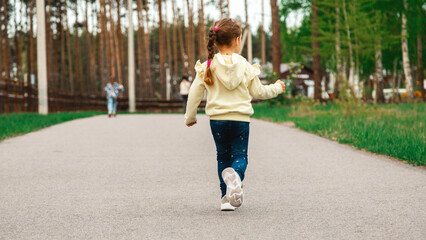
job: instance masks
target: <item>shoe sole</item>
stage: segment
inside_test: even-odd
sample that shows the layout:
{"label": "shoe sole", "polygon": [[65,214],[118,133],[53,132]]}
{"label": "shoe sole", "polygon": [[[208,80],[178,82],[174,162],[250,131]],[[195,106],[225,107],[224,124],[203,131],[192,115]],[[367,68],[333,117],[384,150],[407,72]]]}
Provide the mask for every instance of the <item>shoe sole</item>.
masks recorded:
{"label": "shoe sole", "polygon": [[239,175],[235,171],[233,168],[226,168],[222,173],[222,177],[224,181],[227,186],[226,195],[230,203],[233,207],[239,207],[242,205],[243,201],[243,193],[241,181]]}
{"label": "shoe sole", "polygon": [[237,208],[232,206],[232,205],[228,203],[229,204],[221,204],[221,211],[233,211]]}

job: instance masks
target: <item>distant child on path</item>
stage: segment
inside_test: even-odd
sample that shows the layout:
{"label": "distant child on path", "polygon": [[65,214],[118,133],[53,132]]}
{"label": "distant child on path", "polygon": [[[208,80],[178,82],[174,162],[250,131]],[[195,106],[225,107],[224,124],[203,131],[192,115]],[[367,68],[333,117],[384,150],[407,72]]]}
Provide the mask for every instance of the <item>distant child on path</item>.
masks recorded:
{"label": "distant child on path", "polygon": [[[197,62],[195,68],[197,74],[190,90],[185,117],[185,124],[189,127],[197,123],[196,114],[198,106],[203,98],[205,89],[207,93],[206,113],[210,118],[211,131],[216,145],[218,169],[221,193],[221,211],[234,210],[242,204],[243,198],[242,182],[247,166],[248,160],[247,156],[248,148],[250,116],[254,113],[251,103],[252,97],[259,99],[267,99],[275,97],[285,91],[285,84],[279,80],[275,83],[266,86],[262,85],[258,77],[260,73],[259,65],[250,65],[246,59],[238,54],[241,47],[241,24],[228,17],[216,22],[209,30],[208,53],[208,61],[203,63]],[[215,55],[215,45],[219,48],[219,53]]]}
{"label": "distant child on path", "polygon": [[124,86],[116,82],[114,77],[111,77],[109,84],[108,82],[104,89],[107,93],[106,95],[107,97],[107,103],[108,113],[108,117],[114,116],[115,117],[116,116],[117,108],[117,99],[119,95],[120,91],[124,91]]}
{"label": "distant child on path", "polygon": [[188,79],[188,76],[183,76],[181,80],[180,87],[180,94],[183,100],[183,110],[185,111],[186,109],[188,97],[189,92],[191,85],[191,84]]}

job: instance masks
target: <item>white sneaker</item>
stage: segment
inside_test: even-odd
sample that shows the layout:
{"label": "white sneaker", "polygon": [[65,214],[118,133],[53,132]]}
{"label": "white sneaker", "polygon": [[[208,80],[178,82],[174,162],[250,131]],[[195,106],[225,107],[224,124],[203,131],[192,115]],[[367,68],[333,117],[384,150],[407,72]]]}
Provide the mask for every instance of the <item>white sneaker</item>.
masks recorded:
{"label": "white sneaker", "polygon": [[225,168],[222,173],[222,177],[226,185],[227,185],[226,196],[229,201],[230,204],[234,207],[239,207],[242,205],[243,201],[243,193],[241,180],[237,172],[232,168]]}
{"label": "white sneaker", "polygon": [[221,200],[221,211],[233,211],[237,208],[233,206],[229,203],[228,197],[227,199],[226,194]]}

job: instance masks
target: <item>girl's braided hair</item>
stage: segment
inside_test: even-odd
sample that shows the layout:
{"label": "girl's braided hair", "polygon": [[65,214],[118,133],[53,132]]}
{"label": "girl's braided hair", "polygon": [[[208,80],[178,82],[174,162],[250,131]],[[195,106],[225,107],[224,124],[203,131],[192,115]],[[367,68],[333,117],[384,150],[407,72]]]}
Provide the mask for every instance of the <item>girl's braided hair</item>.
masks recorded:
{"label": "girl's braided hair", "polygon": [[230,18],[224,18],[214,23],[214,26],[210,27],[209,32],[209,38],[207,46],[208,53],[207,66],[205,75],[204,80],[207,85],[212,85],[214,82],[212,72],[212,70],[210,66],[212,61],[215,54],[215,45],[220,46],[226,45],[231,46],[234,39],[241,36],[242,32],[242,29],[240,24],[234,20]]}

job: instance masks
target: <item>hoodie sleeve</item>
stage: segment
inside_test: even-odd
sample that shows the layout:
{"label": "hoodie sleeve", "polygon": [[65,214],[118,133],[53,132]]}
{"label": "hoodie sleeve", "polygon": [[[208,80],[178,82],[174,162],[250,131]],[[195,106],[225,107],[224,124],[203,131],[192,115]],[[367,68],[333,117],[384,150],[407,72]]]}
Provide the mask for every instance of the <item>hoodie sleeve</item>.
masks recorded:
{"label": "hoodie sleeve", "polygon": [[268,99],[273,98],[277,96],[283,92],[282,86],[278,83],[266,85],[263,85],[258,77],[260,73],[259,65],[257,64],[253,64],[255,65],[249,65],[248,69],[249,79],[248,89],[251,96],[257,99]]}
{"label": "hoodie sleeve", "polygon": [[197,110],[200,103],[204,96],[205,87],[203,77],[204,79],[204,69],[205,69],[200,62],[199,60],[196,64],[195,69],[197,73],[195,79],[190,88],[185,116],[185,124],[189,124],[193,123],[197,121],[196,116]]}

